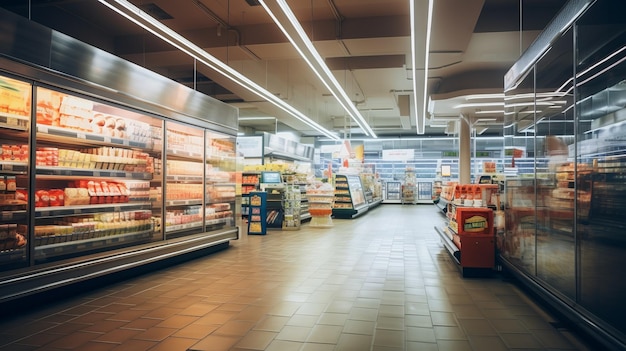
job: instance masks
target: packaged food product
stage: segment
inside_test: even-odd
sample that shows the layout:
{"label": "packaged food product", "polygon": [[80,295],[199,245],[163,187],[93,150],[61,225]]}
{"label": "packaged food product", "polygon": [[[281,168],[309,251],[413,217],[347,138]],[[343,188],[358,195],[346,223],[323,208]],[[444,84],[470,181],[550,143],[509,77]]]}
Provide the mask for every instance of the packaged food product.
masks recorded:
{"label": "packaged food product", "polygon": [[60,189],[52,189],[48,191],[49,195],[49,205],[52,206],[63,206],[64,204],[64,191]]}
{"label": "packaged food product", "polygon": [[6,179],[6,192],[15,192],[17,188],[16,183],[16,177],[14,176],[7,176]]}
{"label": "packaged food product", "polygon": [[47,190],[37,190],[35,193],[35,207],[45,207],[49,206],[49,194]]}

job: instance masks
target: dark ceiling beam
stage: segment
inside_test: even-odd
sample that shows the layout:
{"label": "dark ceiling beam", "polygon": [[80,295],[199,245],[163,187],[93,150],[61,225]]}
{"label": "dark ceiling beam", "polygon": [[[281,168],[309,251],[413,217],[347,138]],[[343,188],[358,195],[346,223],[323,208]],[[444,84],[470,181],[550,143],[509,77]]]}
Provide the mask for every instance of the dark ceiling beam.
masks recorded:
{"label": "dark ceiling beam", "polygon": [[[335,20],[323,20],[310,23],[303,23],[303,28],[309,28],[309,34],[313,41],[322,41],[342,39],[352,39],[398,37],[408,37],[410,33],[409,20],[408,16],[390,16],[384,17],[355,19],[343,21],[342,38],[337,38],[336,24]],[[115,50],[117,55],[125,55],[149,52],[170,51],[172,47],[160,39],[148,34],[119,37],[115,38]],[[288,42],[286,38],[274,23],[260,24],[236,27],[240,34],[239,45],[254,45],[283,43]],[[227,35],[225,30],[220,36],[216,26],[208,27],[179,33],[197,45],[204,48],[234,46],[237,42],[234,34]]]}

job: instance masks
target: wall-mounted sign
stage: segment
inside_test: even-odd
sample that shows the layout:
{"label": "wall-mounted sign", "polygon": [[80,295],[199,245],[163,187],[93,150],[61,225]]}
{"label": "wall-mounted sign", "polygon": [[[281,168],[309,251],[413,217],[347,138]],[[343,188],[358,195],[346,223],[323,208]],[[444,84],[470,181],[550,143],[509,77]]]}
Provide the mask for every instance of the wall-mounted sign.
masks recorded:
{"label": "wall-mounted sign", "polygon": [[236,142],[237,146],[237,153],[242,156],[248,158],[259,158],[263,157],[263,136],[245,136],[243,137],[238,137]]}
{"label": "wall-mounted sign", "polygon": [[414,149],[395,149],[391,150],[382,150],[382,159],[386,161],[404,161],[413,160],[415,156]]}

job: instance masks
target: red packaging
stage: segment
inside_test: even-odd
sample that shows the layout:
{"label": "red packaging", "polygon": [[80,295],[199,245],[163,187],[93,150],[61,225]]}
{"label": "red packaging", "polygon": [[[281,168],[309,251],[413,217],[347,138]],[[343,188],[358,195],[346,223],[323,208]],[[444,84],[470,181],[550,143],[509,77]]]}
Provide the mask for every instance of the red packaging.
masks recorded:
{"label": "red packaging", "polygon": [[63,206],[64,204],[64,190],[58,189],[52,189],[48,191],[49,197],[49,205],[52,206]]}
{"label": "red packaging", "polygon": [[26,190],[22,189],[16,189],[15,195],[15,199],[18,200],[26,202],[28,201],[28,193]]}
{"label": "red packaging", "polygon": [[49,194],[47,190],[37,190],[35,193],[35,207],[45,207],[49,206]]}

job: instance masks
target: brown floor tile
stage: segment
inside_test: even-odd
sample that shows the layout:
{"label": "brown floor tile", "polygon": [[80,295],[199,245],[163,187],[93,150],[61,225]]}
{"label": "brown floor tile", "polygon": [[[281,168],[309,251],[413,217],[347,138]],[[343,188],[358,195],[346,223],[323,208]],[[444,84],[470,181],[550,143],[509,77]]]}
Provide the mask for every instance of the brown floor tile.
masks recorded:
{"label": "brown floor tile", "polygon": [[154,341],[158,342],[162,341],[177,331],[177,329],[171,328],[165,328],[153,327],[141,332],[133,337],[133,339],[141,340]]}
{"label": "brown floor tile", "polygon": [[464,279],[432,229],[444,219],[433,206],[384,206],[354,220],[333,219],[334,227],[326,229],[309,228],[305,223],[299,232],[273,231],[266,236],[244,236],[232,243],[229,249],[89,292],[74,300],[69,299],[0,323],[0,351],[66,351],[70,348],[85,350],[133,350],[248,351],[252,350],[287,351],[368,351],[441,351],[537,349],[585,350],[573,338],[552,326],[553,319],[512,283],[495,278]]}
{"label": "brown floor tile", "polygon": [[112,351],[145,351],[150,349],[159,343],[154,341],[140,340],[128,340],[112,349]]}
{"label": "brown floor tile", "polygon": [[45,345],[45,347],[76,350],[81,348],[85,344],[90,341],[97,339],[101,334],[88,332],[77,331],[66,335],[60,338],[55,340],[50,343]]}
{"label": "brown floor tile", "polygon": [[188,348],[188,351],[227,351],[233,347],[239,340],[239,338],[233,337],[213,335],[210,335],[205,338],[194,344]]}
{"label": "brown floor tile", "polygon": [[98,337],[96,341],[113,343],[120,344],[124,343],[128,340],[141,333],[141,330],[123,329],[116,329],[118,330],[113,330]]}
{"label": "brown floor tile", "polygon": [[277,335],[278,333],[273,332],[259,331],[251,331],[244,336],[234,347],[250,350],[264,350],[267,348]]}

